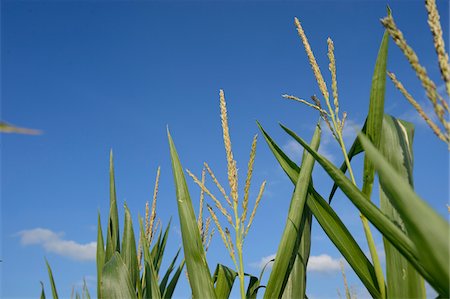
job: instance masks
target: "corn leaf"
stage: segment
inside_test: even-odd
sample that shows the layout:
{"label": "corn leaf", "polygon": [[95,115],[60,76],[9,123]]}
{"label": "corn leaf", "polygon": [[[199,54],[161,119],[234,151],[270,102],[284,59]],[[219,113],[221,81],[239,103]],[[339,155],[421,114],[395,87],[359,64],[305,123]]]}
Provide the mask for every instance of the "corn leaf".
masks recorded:
{"label": "corn leaf", "polygon": [[[330,206],[313,187],[310,183],[307,201],[308,207],[324,231],[337,248],[348,262],[372,296],[379,299],[380,294],[373,266],[338,216]],[[275,142],[271,138],[258,123],[265,139],[278,162],[293,183],[297,181],[299,171],[299,167],[287,157],[287,156]]]}
{"label": "corn leaf", "polygon": [[91,298],[90,295],[87,285],[86,281],[87,280],[83,279],[83,286],[82,293],[82,297],[86,299],[90,299]]}
{"label": "corn leaf", "polygon": [[173,293],[178,282],[179,278],[181,274],[185,264],[185,260],[183,258],[183,260],[172,278],[164,293],[163,294],[163,298],[165,299],[172,298]]}
{"label": "corn leaf", "polygon": [[260,288],[261,288],[260,284],[260,280],[256,277],[251,275],[246,275],[249,276],[249,281],[246,293],[246,299],[256,299],[257,297],[257,293],[259,289]]}
{"label": "corn leaf", "polygon": [[[383,123],[383,132],[380,144],[380,150],[383,155],[399,174],[413,186],[413,157],[412,148],[414,129],[413,124],[398,120],[392,117],[385,115]],[[389,241],[383,238],[386,260],[387,292],[388,298],[422,298],[426,297],[424,281],[421,277],[408,261],[391,245]],[[392,204],[390,199],[380,185],[380,208],[390,220],[394,222],[409,236],[402,219]]]}
{"label": "corn leaf", "polygon": [[154,270],[153,263],[151,262],[145,261],[145,268],[146,276],[145,274],[146,282],[146,287],[144,291],[144,298],[160,299],[161,295],[159,289],[156,271]]}
{"label": "corn leaf", "polygon": [[33,129],[19,127],[8,123],[3,121],[0,121],[0,132],[3,133],[14,133],[30,135],[38,135],[42,133],[41,131]]}
{"label": "corn leaf", "polygon": [[302,218],[301,230],[300,235],[298,238],[300,241],[300,245],[290,275],[283,293],[282,298],[288,299],[293,298],[305,298],[306,290],[306,281],[307,277],[306,275],[308,259],[309,259],[311,244],[311,230],[312,214],[308,206],[306,206],[303,213]]}
{"label": "corn leaf", "polygon": [[110,207],[108,224],[107,231],[106,251],[105,262],[107,262],[111,258],[115,251],[120,251],[119,223],[118,216],[118,211],[116,198],[116,194],[114,172],[113,153],[111,149],[110,156],[110,167],[109,171],[110,177]]}
{"label": "corn leaf", "polygon": [[40,281],[41,287],[41,292],[40,299],[46,299],[46,297],[43,283],[44,282]]}
{"label": "corn leaf", "polygon": [[98,213],[98,225],[97,244],[96,253],[97,275],[97,296],[98,298],[102,298],[101,289],[102,273],[105,261],[105,253],[104,242],[101,224],[100,213]]}
{"label": "corn leaf", "polygon": [[201,239],[199,230],[183,171],[177,152],[169,131],[168,135],[172,164],[173,173],[176,189],[177,204],[178,208],[184,253],[191,288],[194,298],[216,298],[215,293],[211,277]]}
{"label": "corn leaf", "polygon": [[154,264],[152,256],[150,253],[148,241],[145,234],[144,229],[143,222],[141,217],[139,217],[141,238],[143,254],[144,258],[144,271],[142,279],[143,287],[142,286],[143,292],[143,298],[153,298],[157,299],[161,298],[160,290],[158,284],[158,277],[156,272],[154,268]]}
{"label": "corn leaf", "polygon": [[171,219],[170,220],[165,230],[164,235],[160,234],[158,238],[158,240],[156,244],[152,250],[152,258],[154,262],[154,268],[157,274],[159,271],[162,261],[167,241],[168,237],[168,233],[170,229]]}
{"label": "corn leaf", "polygon": [[[375,66],[370,94],[370,98],[369,109],[366,122],[366,128],[365,133],[375,146],[379,148],[382,132],[382,127],[384,112],[385,89],[386,77],[386,68],[388,52],[389,35],[387,31],[385,31],[382,40]],[[371,160],[365,157],[364,162],[364,169],[362,191],[369,199],[372,191],[375,173],[375,169]]]}
{"label": "corn leaf", "polygon": [[[403,221],[411,239],[417,247],[419,261],[432,278],[429,282],[442,297],[449,297],[449,267],[449,237],[450,231],[448,223],[414,192],[408,181],[401,176],[397,172],[374,146],[370,142],[365,136],[359,135],[362,144],[368,156],[374,163],[379,175],[380,184],[385,194],[390,198],[390,202],[396,209]],[[397,122],[397,125],[402,125]]]}
{"label": "corn leaf", "polygon": [[164,294],[166,288],[170,275],[174,269],[175,264],[181,250],[181,247],[177,252],[175,256],[169,266],[160,284],[160,293],[163,294]]}
{"label": "corn leaf", "polygon": [[139,277],[139,273],[137,257],[135,236],[130,212],[126,204],[124,204],[125,215],[124,220],[124,226],[122,244],[121,256],[124,262],[128,269],[130,275],[130,279],[133,286],[135,286]]}
{"label": "corn leaf", "polygon": [[215,292],[217,298],[229,298],[234,282],[237,276],[237,272],[221,264],[217,264],[215,272],[213,276],[213,281],[215,284]]}
{"label": "corn leaf", "polygon": [[297,136],[290,129],[285,128],[304,148],[308,150],[336,183],[359,210],[408,260],[418,271],[438,292],[442,290],[432,273],[424,267],[425,265],[418,260],[419,254],[418,249],[414,243],[405,234],[397,225],[393,223],[371,202],[365,196],[339,169],[309,146],[304,140]]}
{"label": "corn leaf", "polygon": [[45,259],[46,264],[49,278],[52,291],[52,293],[53,299],[58,299],[58,296],[56,286],[52,272],[51,268],[47,260]]}
{"label": "corn leaf", "polygon": [[[306,155],[302,163],[302,167],[299,173],[294,192],[291,201],[289,209],[288,216],[283,234],[276,254],[276,258],[268,281],[265,293],[264,298],[278,298],[282,295],[287,282],[299,249],[302,232],[301,224],[308,191],[308,189],[314,164],[314,160],[310,155]],[[317,124],[311,144],[312,148],[319,149],[321,129]]]}
{"label": "corn leaf", "polygon": [[103,298],[114,299],[131,298],[137,298],[136,296],[135,289],[131,282],[129,273],[126,265],[118,252],[115,252],[109,261],[105,265],[103,269],[102,278],[101,291]]}

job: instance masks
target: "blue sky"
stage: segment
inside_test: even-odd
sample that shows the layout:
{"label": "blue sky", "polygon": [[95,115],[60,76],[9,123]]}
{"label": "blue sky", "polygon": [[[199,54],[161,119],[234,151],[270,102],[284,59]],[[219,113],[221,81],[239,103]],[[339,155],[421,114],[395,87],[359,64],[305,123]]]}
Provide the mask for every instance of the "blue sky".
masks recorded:
{"label": "blue sky", "polygon": [[[327,70],[326,37],[334,40],[341,109],[348,112],[350,124],[361,126],[367,113],[369,92],[374,63],[383,32],[379,19],[386,15],[386,4],[390,5],[397,23],[433,78],[441,83],[423,1],[306,1],[276,2],[236,1],[228,2],[146,1],[1,1],[1,119],[23,126],[43,130],[40,136],[1,135],[1,260],[1,295],[6,298],[29,298],[39,296],[41,279],[50,292],[44,258],[50,261],[61,296],[70,296],[72,286],[78,287],[85,276],[93,295],[95,290],[95,262],[92,255],[95,247],[97,212],[101,212],[104,226],[108,210],[108,156],[110,148],[114,150],[119,211],[126,200],[137,225],[137,215],[145,212],[145,202],[151,199],[157,166],[161,166],[161,180],[157,213],[164,226],[174,217],[165,262],[173,256],[181,243],[166,131],[169,125],[184,167],[199,175],[204,161],[209,163],[222,183],[226,184],[226,164],[219,117],[219,89],[224,88],[228,104],[232,142],[242,177],[245,172],[252,136],[258,131],[254,120],[259,120],[279,144],[297,161],[301,153],[298,148],[278,126],[281,121],[307,140],[311,138],[317,114],[303,105],[281,99],[284,92],[305,98],[319,92],[293,23],[294,15],[302,22],[326,80],[331,80]],[[267,189],[245,244],[245,269],[258,275],[260,262],[275,253],[284,224],[293,187],[278,165],[260,135],[251,194],[253,201],[262,180],[267,180]],[[415,188],[433,207],[446,217],[448,194],[448,152],[445,145],[437,140],[393,86],[387,82],[386,112],[416,124],[415,146]],[[343,283],[337,265],[341,257],[316,222],[313,227],[312,259],[307,292],[310,298],[336,297],[338,288],[343,294]],[[424,93],[402,54],[391,41],[388,65],[421,103],[426,103]],[[365,249],[364,237],[358,214],[340,192],[332,205]],[[215,235],[208,253],[209,266],[215,267],[216,262],[233,265],[219,237]],[[332,182],[317,165],[313,176],[316,187],[326,197]],[[325,133],[321,150],[338,164],[342,159],[330,136]],[[444,32],[448,43],[449,1],[438,1]],[[362,298],[368,295],[350,268],[346,268],[350,284]],[[186,298],[191,294],[183,275],[175,295]],[[195,204],[200,190],[189,180],[189,185]],[[346,141],[351,145],[353,132],[349,128]],[[361,159],[355,159],[355,169],[361,168]],[[382,240],[377,236],[377,243],[382,251]]]}

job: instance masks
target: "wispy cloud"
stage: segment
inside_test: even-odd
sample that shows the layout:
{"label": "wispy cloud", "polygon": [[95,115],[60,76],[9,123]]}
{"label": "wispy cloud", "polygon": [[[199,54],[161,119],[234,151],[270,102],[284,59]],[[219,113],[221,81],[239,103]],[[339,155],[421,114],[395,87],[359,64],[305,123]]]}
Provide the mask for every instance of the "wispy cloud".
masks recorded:
{"label": "wispy cloud", "polygon": [[[320,147],[318,152],[333,163],[343,159],[341,153],[341,151],[337,143],[328,127],[324,124],[322,124],[322,134]],[[344,127],[343,134],[343,138],[346,145],[349,148],[353,142],[356,137],[358,130],[362,128],[362,125],[348,118]],[[283,151],[295,162],[300,163],[303,150],[301,145],[294,140],[290,140],[282,146]]]}
{"label": "wispy cloud", "polygon": [[83,261],[95,261],[96,257],[96,242],[92,242],[84,244],[78,243],[72,240],[63,240],[64,233],[56,233],[48,229],[40,228],[34,228],[36,229],[25,230],[18,232],[17,236],[20,236],[20,241],[23,246],[36,245],[43,247],[46,251],[76,260]]}
{"label": "wispy cloud", "polygon": [[[310,256],[308,263],[307,270],[310,272],[326,273],[339,272],[340,270],[340,263],[343,259],[337,259],[325,254],[315,256]],[[275,258],[276,254],[272,254],[267,256],[263,257],[257,262],[250,264],[253,267],[261,270],[266,264],[269,269],[272,267],[273,263],[268,263]]]}
{"label": "wispy cloud", "polygon": [[301,160],[302,153],[303,149],[301,145],[297,142],[294,140],[290,140],[282,146],[282,149],[294,162],[299,163]]}
{"label": "wispy cloud", "polygon": [[267,264],[267,268],[271,268],[273,264],[273,262],[269,262],[275,258],[276,254],[272,254],[261,258],[260,261],[256,262],[250,264],[251,266],[260,270],[262,270]]}

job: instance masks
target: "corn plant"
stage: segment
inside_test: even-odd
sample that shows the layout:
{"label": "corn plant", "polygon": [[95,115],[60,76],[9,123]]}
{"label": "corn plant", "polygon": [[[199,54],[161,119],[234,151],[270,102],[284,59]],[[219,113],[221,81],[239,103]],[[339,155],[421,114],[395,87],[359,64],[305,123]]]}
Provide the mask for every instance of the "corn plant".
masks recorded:
{"label": "corn plant", "polygon": [[[384,35],[375,68],[371,90],[369,112],[363,129],[347,155],[341,133],[346,114],[340,122],[338,117],[339,105],[337,93],[336,73],[332,42],[328,39],[330,65],[334,102],[334,110],[331,105],[326,85],[300,23],[296,18],[296,25],[303,42],[320,89],[326,101],[327,109],[323,109],[318,99],[313,97],[314,104],[290,95],[285,97],[302,102],[316,109],[342,148],[345,162],[339,169],[318,153],[317,149],[307,143],[288,128],[282,125],[283,129],[292,137],[301,144],[328,173],[335,183],[361,212],[363,223],[372,257],[372,263],[360,257],[358,262],[348,254],[350,245],[342,242],[342,236],[336,238],[336,231],[332,232],[324,224],[323,215],[312,212],[319,223],[361,280],[372,296],[384,298],[414,298],[425,297],[424,279],[443,297],[449,297],[448,279],[449,247],[448,240],[449,224],[413,191],[412,169],[413,165],[412,145],[414,129],[412,124],[384,114],[384,99],[388,38],[388,31]],[[260,127],[275,156],[294,184],[301,171],[281,150],[265,131]],[[382,273],[368,226],[364,221],[369,221],[382,233],[386,254],[386,280]],[[357,188],[350,162],[351,158],[365,151],[362,191]],[[369,202],[375,173],[378,172],[380,185],[380,209]],[[343,173],[348,169],[350,173],[350,179]],[[314,200],[320,203],[319,195]],[[363,270],[368,267],[369,273]],[[347,233],[343,229],[340,233]],[[330,199],[334,193],[334,187]],[[427,219],[426,223],[421,219]]]}
{"label": "corn plant", "polygon": [[[99,215],[98,222],[97,256],[98,298],[170,298],[185,264],[193,298],[228,298],[238,278],[240,298],[256,298],[264,288],[264,298],[307,298],[307,267],[311,246],[311,226],[315,219],[358,277],[373,298],[425,298],[425,281],[443,298],[449,298],[449,224],[421,198],[414,192],[413,167],[414,125],[385,113],[385,93],[387,76],[415,108],[439,138],[449,144],[448,104],[437,91],[436,85],[428,76],[395,24],[390,9],[382,22],[386,29],[382,38],[375,64],[369,96],[369,109],[364,125],[348,151],[342,134],[348,114],[342,111],[338,95],[336,58],[332,38],[327,39],[329,66],[331,77],[331,96],[301,22],[295,17],[295,26],[304,47],[322,97],[312,96],[310,101],[291,95],[283,95],[284,98],[300,102],[318,111],[319,119],[310,143],[282,124],[282,129],[304,148],[301,164],[297,165],[282,150],[258,121],[257,124],[268,146],[279,164],[293,184],[292,197],[271,272],[266,285],[261,284],[265,266],[258,277],[247,273],[244,268],[243,246],[265,189],[265,180],[261,185],[251,213],[249,213],[249,193],[256,153],[257,136],[253,138],[242,200],[239,199],[237,165],[232,150],[224,91],[219,92],[222,129],[226,156],[229,193],[226,192],[209,165],[205,162],[200,179],[187,169],[188,174],[200,188],[200,206],[196,217],[181,162],[170,133],[167,129],[184,257],[172,276],[180,250],[174,257],[163,278],[159,281],[160,268],[167,240],[170,223],[164,231],[160,231],[153,246],[159,227],[156,217],[156,201],[160,169],[158,169],[152,204],[147,203],[145,221],[139,217],[140,238],[137,251],[131,215],[126,205],[122,241],[120,240],[112,154],[110,158],[110,207],[105,245]],[[419,78],[441,124],[437,124],[421,108],[392,72],[386,72],[390,36],[402,50]],[[332,199],[338,187],[359,211],[370,257],[366,256],[362,248],[331,206]],[[439,61],[439,66],[446,90],[450,95],[450,73],[435,1],[426,0],[428,19]],[[213,221],[235,268],[219,263],[212,275],[206,256],[214,230],[209,227]],[[329,130],[341,149],[344,161],[339,168],[319,153],[322,128]],[[335,182],[327,201],[319,192],[311,177],[316,161]],[[383,238],[386,261],[385,274],[382,268],[369,223],[373,225]],[[361,190],[357,185],[358,178],[351,162],[358,154],[364,154]],[[374,205],[372,192],[376,174],[378,178],[380,193],[380,206]],[[224,199],[220,201],[206,185],[207,172]],[[51,269],[47,262],[53,297],[58,297]],[[214,205],[205,204],[211,216],[203,220],[206,193]],[[342,271],[347,299],[352,297],[342,265]],[[84,287],[81,297],[90,298],[88,290]],[[41,298],[46,298],[43,285]]]}
{"label": "corn plant", "polygon": [[[176,253],[160,281],[161,265],[166,246],[170,228],[170,221],[164,230],[159,229],[159,221],[155,222],[156,214],[156,198],[157,198],[160,169],[158,168],[153,196],[151,212],[148,201],[146,205],[145,226],[143,219],[139,216],[139,241],[137,247],[131,214],[125,202],[124,207],[124,227],[120,241],[120,235],[114,173],[113,156],[111,151],[110,158],[110,202],[107,233],[105,245],[99,212],[98,219],[97,252],[96,258],[97,266],[97,298],[171,298],[185,264],[184,260],[176,266],[180,250]],[[58,299],[58,294],[50,265],[46,261],[53,298]],[[86,284],[84,284],[81,296],[83,298],[90,298]],[[41,298],[45,298],[45,294],[43,284]],[[76,299],[80,295],[76,293]]]}

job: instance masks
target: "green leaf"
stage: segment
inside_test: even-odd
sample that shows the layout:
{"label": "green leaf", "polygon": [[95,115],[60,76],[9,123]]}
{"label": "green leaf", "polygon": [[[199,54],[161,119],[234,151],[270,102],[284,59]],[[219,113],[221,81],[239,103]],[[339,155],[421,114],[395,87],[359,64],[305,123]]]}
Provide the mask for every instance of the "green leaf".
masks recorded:
{"label": "green leaf", "polygon": [[[411,123],[403,122],[392,117],[385,115],[383,123],[383,132],[379,148],[381,152],[386,159],[405,180],[407,180],[412,188],[413,180],[412,174],[413,170],[413,158],[412,147],[414,131],[414,127]],[[426,298],[424,281],[421,277],[408,261],[391,245],[389,241],[384,238],[384,247],[386,259],[386,269],[388,298]],[[380,208],[390,220],[395,223],[408,235],[402,219],[391,202],[391,200],[386,194],[381,186],[380,191]]]}
{"label": "green leaf", "polygon": [[154,268],[154,264],[152,256],[149,249],[149,245],[144,229],[143,221],[141,217],[139,217],[140,229],[142,247],[144,258],[143,257],[144,263],[144,272],[142,278],[143,287],[142,285],[143,293],[143,298],[161,298],[160,290],[158,284],[158,277],[156,272]]}
{"label": "green leaf", "polygon": [[165,299],[172,298],[173,293],[178,282],[179,278],[181,274],[185,264],[185,260],[183,258],[183,260],[172,278],[164,293],[163,298]]}
{"label": "green leaf", "polygon": [[[374,271],[373,266],[338,216],[330,206],[313,187],[310,183],[307,201],[308,207],[324,231],[337,248],[348,262],[370,293],[375,298],[379,298],[380,294]],[[299,169],[283,152],[259,124],[258,124],[269,146],[277,160],[290,179],[293,184],[297,181]]]}
{"label": "green leaf", "polygon": [[[290,204],[288,216],[283,234],[277,250],[276,257],[267,285],[264,298],[278,298],[282,295],[290,274],[293,264],[298,252],[302,230],[301,223],[307,196],[308,189],[314,164],[314,159],[309,155],[305,155],[302,163],[302,167],[299,173],[294,192]],[[318,149],[320,141],[321,128],[317,125],[311,144],[313,148]]]}
{"label": "green leaf", "polygon": [[189,279],[189,281],[194,298],[216,298],[212,281],[200,235],[195,214],[193,208],[183,171],[174,143],[168,130],[168,135],[172,164],[173,173],[176,189],[176,196],[181,229],[183,246]]}
{"label": "green leaf", "polygon": [[159,289],[157,275],[155,270],[151,261],[150,262],[146,260],[145,263],[145,268],[146,276],[145,274],[146,282],[146,287],[144,293],[144,298],[160,299],[161,295]]}
{"label": "green leaf", "polygon": [[164,294],[169,278],[174,268],[176,261],[181,250],[181,247],[177,252],[175,256],[169,266],[160,284],[160,293],[163,294]]}
{"label": "green leaf", "polygon": [[83,279],[83,286],[82,293],[83,291],[82,295],[83,293],[82,297],[86,299],[90,299],[91,298],[90,295],[87,285],[86,281],[87,280]]}
{"label": "green leaf", "polygon": [[[374,73],[372,79],[372,84],[370,94],[369,110],[366,122],[366,134],[378,149],[382,132],[382,127],[384,111],[385,90],[386,76],[386,69],[388,53],[389,33],[385,30],[376,62]],[[380,286],[381,298],[386,298],[385,281],[375,244],[369,227],[367,221],[363,218],[363,224],[369,249],[373,262],[378,283]],[[375,174],[375,169],[372,161],[365,156],[364,160],[363,177],[363,182],[362,191],[370,201]]]}
{"label": "green leaf", "polygon": [[305,298],[306,292],[307,265],[310,253],[311,243],[311,233],[312,213],[307,205],[302,216],[301,233],[299,237],[297,237],[300,241],[300,245],[290,275],[283,293],[281,297],[287,299],[294,298]]}
{"label": "green leaf", "polygon": [[110,177],[110,207],[108,224],[107,233],[106,250],[105,263],[111,258],[115,251],[120,251],[119,223],[118,216],[118,210],[117,206],[115,184],[114,172],[113,153],[111,149],[110,156],[110,167],[109,171]]}
{"label": "green leaf", "polygon": [[58,299],[58,296],[56,286],[52,272],[51,268],[47,260],[45,259],[46,264],[48,273],[51,286],[53,299]]}
{"label": "green leaf", "polygon": [[139,278],[138,260],[137,259],[136,244],[131,216],[131,215],[129,210],[125,202],[124,206],[125,214],[124,221],[124,225],[122,245],[121,256],[124,262],[127,267],[129,272],[132,285],[135,286]]}
{"label": "green leaf", "polygon": [[[375,146],[379,148],[382,132],[382,126],[384,113],[384,109],[386,74],[386,70],[388,51],[389,37],[389,33],[385,30],[382,40],[375,66],[370,94],[370,98],[369,109],[366,122],[366,129],[365,133]],[[375,174],[375,169],[371,160],[365,157],[364,162],[364,168],[362,192],[369,198],[372,192],[373,183]]]}
{"label": "green leaf", "polygon": [[44,282],[40,281],[41,287],[41,292],[40,299],[46,299],[46,297],[43,283]]}
{"label": "green leaf", "polygon": [[[449,241],[448,243],[450,231],[448,223],[414,192],[408,181],[401,177],[383,156],[370,142],[365,136],[359,134],[359,137],[368,157],[374,162],[375,167],[379,174],[379,180],[384,192],[390,199],[391,204],[395,207],[403,221],[411,239],[417,248],[419,262],[432,279],[424,277],[435,289],[442,296],[449,297]],[[397,123],[402,131],[404,130],[398,122]]]}
{"label": "green leaf", "polygon": [[110,299],[115,298],[119,299],[126,298],[137,298],[134,286],[131,281],[129,272],[126,265],[118,252],[115,252],[109,261],[105,265],[103,269],[102,278],[101,291],[103,298],[107,298]]}
{"label": "green leaf", "polygon": [[100,213],[98,213],[98,224],[97,245],[96,253],[97,275],[97,297],[102,299],[101,290],[102,273],[105,262],[105,253],[104,242],[101,224]]}
{"label": "green leaf", "polygon": [[216,268],[215,272],[213,276],[213,280],[215,284],[215,289],[216,297],[219,298],[229,298],[234,282],[238,274],[233,270],[221,264],[218,264]]}
{"label": "green leaf", "polygon": [[162,261],[166,245],[168,237],[168,233],[170,229],[171,222],[171,218],[166,228],[163,237],[160,232],[160,234],[158,238],[158,240],[156,244],[152,250],[152,258],[154,262],[154,268],[157,274],[159,272]]}
{"label": "green leaf", "polygon": [[424,269],[423,264],[418,261],[419,254],[418,249],[414,243],[404,234],[402,230],[393,223],[371,202],[365,196],[339,169],[309,146],[304,140],[297,136],[291,131],[292,136],[309,152],[324,169],[359,210],[408,260],[431,285],[436,288],[436,284],[435,279],[430,272]]}
{"label": "green leaf", "polygon": [[246,299],[256,299],[257,297],[257,293],[260,287],[260,280],[256,277],[251,275],[247,275],[249,276],[249,281],[246,293]]}

